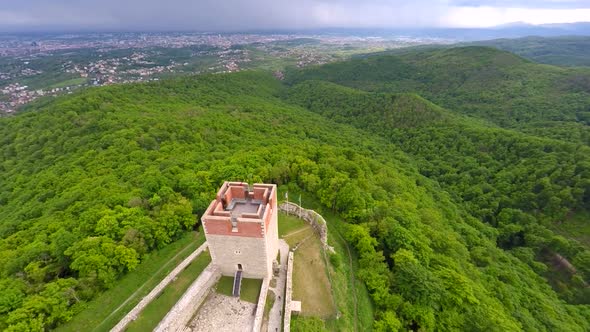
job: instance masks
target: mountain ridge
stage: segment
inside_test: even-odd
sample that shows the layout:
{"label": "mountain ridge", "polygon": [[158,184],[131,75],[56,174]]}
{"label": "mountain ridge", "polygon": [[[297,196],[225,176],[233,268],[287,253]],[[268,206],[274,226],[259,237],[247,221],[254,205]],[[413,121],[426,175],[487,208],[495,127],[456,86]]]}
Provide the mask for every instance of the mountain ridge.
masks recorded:
{"label": "mountain ridge", "polygon": [[[572,134],[571,142],[590,144],[590,129],[581,119],[585,119],[590,98],[590,93],[578,90],[579,82],[590,77],[590,70],[566,68],[538,64],[504,51],[482,46],[469,46],[449,49],[417,49],[395,55],[378,55],[296,71],[288,71],[287,82],[293,84],[306,80],[323,80],[367,91],[378,92],[414,92],[451,111],[487,120],[505,128],[524,131],[537,130],[544,136],[565,139]],[[534,122],[558,122],[568,130],[549,126],[537,127]]]}

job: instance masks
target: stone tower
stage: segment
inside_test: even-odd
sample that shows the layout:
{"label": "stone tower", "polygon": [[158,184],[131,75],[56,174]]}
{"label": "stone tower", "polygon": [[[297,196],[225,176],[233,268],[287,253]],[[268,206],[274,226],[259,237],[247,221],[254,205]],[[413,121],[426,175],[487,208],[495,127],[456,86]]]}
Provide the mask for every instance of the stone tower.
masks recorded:
{"label": "stone tower", "polygon": [[278,244],[278,219],[276,184],[255,184],[250,187],[247,183],[235,182],[225,182],[218,192],[216,198],[209,206],[201,218],[213,264],[219,267],[223,275],[234,276],[238,270],[242,272],[243,277],[262,279],[271,276],[272,272],[273,262],[277,256]]}

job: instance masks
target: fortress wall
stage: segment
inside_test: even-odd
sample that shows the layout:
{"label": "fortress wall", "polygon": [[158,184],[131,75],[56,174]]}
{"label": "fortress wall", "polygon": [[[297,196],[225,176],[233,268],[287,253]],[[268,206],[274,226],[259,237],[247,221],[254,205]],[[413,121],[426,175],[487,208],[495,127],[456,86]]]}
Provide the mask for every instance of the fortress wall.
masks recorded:
{"label": "fortress wall", "polygon": [[124,331],[126,327],[130,322],[135,320],[147,305],[161,293],[167,285],[175,279],[180,272],[181,272],[197,257],[207,248],[208,244],[205,242],[183,261],[175,267],[175,269],[166,276],[157,286],[152,289],[149,294],[142,298],[142,300],[112,329],[111,332],[119,332]]}
{"label": "fortress wall", "polygon": [[168,332],[183,331],[199,307],[205,299],[210,289],[220,278],[221,274],[218,268],[211,263],[207,267],[191,285],[180,299],[153,331],[160,332]]}
{"label": "fortress wall", "polygon": [[207,234],[207,240],[212,260],[219,268],[222,274],[228,276],[233,276],[238,268],[238,264],[242,264],[244,278],[251,278],[262,279],[269,276],[271,272],[273,257],[267,262],[267,244],[265,238],[245,237],[226,235]]}
{"label": "fortress wall", "polygon": [[229,218],[214,217],[208,216],[204,219],[203,226],[208,240],[210,235],[237,237],[244,237],[263,238],[264,231],[262,223],[256,220],[252,221],[243,221],[249,219],[241,218],[237,218],[238,223],[237,232],[232,232],[232,224]]}
{"label": "fortress wall", "polygon": [[285,293],[285,302],[284,313],[283,332],[290,332],[291,309],[292,295],[292,281],[293,265],[294,255],[292,251],[289,251],[287,262],[287,271]]}
{"label": "fortress wall", "polygon": [[258,200],[263,201],[268,189],[267,188],[255,187],[253,188],[254,198],[254,199]]}
{"label": "fortress wall", "polygon": [[278,235],[278,212],[275,206],[270,217],[270,221],[268,225],[268,229],[266,229],[267,234],[266,235],[267,246],[269,255],[269,273],[272,273],[272,263],[276,258],[278,253],[279,247],[278,249],[279,244]]}
{"label": "fortress wall", "polygon": [[264,310],[270,282],[270,278],[264,278],[263,283],[262,281],[261,289],[259,297],[257,304],[256,313],[253,327],[252,332],[260,332],[261,330],[263,320]]}
{"label": "fortress wall", "polygon": [[334,253],[334,249],[328,245],[328,230],[326,222],[322,216],[316,212],[312,210],[305,209],[294,203],[288,202],[283,202],[279,207],[280,210],[289,214],[292,215],[298,216],[308,222],[312,226],[319,236],[324,249]]}

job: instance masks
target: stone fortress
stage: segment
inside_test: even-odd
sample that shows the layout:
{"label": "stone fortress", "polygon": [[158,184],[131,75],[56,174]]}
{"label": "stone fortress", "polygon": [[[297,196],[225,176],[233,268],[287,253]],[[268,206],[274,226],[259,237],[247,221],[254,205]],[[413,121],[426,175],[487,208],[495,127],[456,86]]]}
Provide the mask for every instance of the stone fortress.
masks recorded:
{"label": "stone fortress", "polygon": [[[293,253],[284,239],[278,240],[278,214],[279,210],[298,215],[313,226],[326,248],[327,230],[322,217],[289,202],[277,206],[277,186],[273,184],[249,184],[241,182],[225,182],[201,217],[202,225],[206,240],[202,245],[184,260],[127,314],[111,331],[116,332],[123,332],[129,323],[136,319],[145,307],[163,291],[197,256],[208,249],[211,259],[209,265],[200,273],[181,297],[154,329],[155,332],[224,331],[290,331],[291,312],[301,312],[301,302],[292,300]],[[262,280],[257,303],[247,303],[240,300],[242,278]],[[211,291],[223,276],[233,277],[232,296],[221,295]],[[266,303],[268,293],[274,294],[272,307],[264,319]]]}
{"label": "stone fortress", "polygon": [[225,182],[219,190],[215,198],[202,216],[202,223],[213,264],[217,266],[223,275],[240,277],[262,279],[272,277],[273,267],[278,251],[278,224],[277,191],[276,184],[255,184],[251,186],[245,183],[237,182]]}

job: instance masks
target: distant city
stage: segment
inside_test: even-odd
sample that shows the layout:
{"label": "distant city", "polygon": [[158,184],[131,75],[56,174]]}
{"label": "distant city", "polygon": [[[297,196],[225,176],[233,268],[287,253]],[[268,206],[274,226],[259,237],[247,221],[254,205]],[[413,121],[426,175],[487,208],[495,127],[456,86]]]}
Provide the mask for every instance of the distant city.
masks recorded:
{"label": "distant city", "polygon": [[245,69],[263,69],[279,72],[287,66],[301,67],[341,60],[356,54],[424,44],[447,44],[455,41],[449,39],[426,37],[399,37],[351,36],[338,34],[235,34],[195,33],[102,33],[98,34],[76,34],[37,36],[0,36],[0,115],[13,113],[23,106],[38,98],[68,93],[83,87],[136,82],[147,82],[180,75],[233,72]]}

